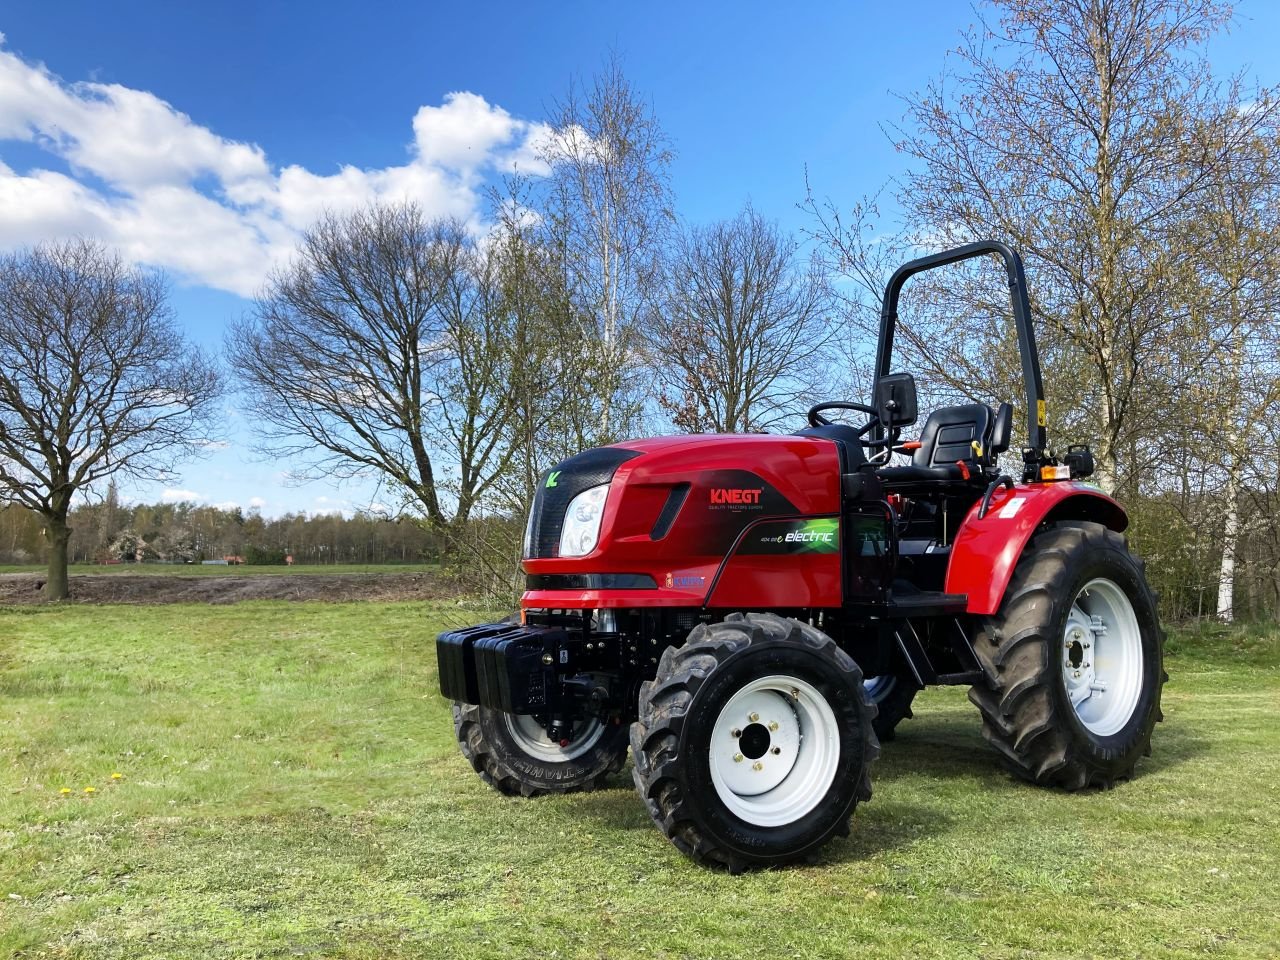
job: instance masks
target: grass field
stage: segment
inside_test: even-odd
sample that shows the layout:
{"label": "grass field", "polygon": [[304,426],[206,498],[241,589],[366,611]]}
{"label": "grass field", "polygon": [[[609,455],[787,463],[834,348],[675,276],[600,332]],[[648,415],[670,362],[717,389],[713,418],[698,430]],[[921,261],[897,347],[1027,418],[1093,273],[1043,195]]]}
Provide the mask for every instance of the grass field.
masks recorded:
{"label": "grass field", "polygon": [[413,604],[257,604],[229,606],[0,608],[0,957],[718,957],[1273,957],[1280,954],[1280,644],[1275,633],[1216,630],[1172,638],[1164,724],[1137,780],[1105,794],[1062,795],[1016,784],[997,768],[962,690],[929,691],[873,772],[875,798],[857,811],[852,838],[831,844],[818,866],[732,877],[694,867],[653,829],[627,778],[598,794],[528,801],[505,799],[484,786],[455,751],[446,706],[435,692],[433,638],[448,608]]}
{"label": "grass field", "polygon": [[[241,564],[235,565],[170,564],[146,563],[142,564],[74,564],[69,566],[69,575],[156,575],[209,576],[230,575],[240,576],[257,574],[276,575],[316,574],[389,573],[431,572],[439,568],[433,564],[371,564],[258,565]],[[0,565],[0,575],[20,573],[43,574],[48,571],[45,565]]]}

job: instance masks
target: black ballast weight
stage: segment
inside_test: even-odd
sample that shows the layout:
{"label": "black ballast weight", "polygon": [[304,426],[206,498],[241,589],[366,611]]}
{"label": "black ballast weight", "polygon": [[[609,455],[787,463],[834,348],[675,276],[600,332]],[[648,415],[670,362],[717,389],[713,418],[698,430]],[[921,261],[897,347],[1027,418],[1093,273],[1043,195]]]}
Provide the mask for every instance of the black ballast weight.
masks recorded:
{"label": "black ballast weight", "polygon": [[515,714],[532,714],[541,712],[547,705],[547,691],[542,657],[545,652],[556,648],[566,635],[562,629],[511,624],[490,624],[444,633],[437,638],[437,652],[442,692],[448,699],[485,706]]}

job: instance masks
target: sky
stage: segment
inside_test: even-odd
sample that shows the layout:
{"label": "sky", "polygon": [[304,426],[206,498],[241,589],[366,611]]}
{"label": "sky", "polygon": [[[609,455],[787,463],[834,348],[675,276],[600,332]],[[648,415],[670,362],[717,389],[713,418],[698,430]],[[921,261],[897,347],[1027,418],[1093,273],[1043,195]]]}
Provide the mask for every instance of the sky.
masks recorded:
{"label": "sky", "polygon": [[[889,183],[905,169],[885,130],[903,117],[901,94],[919,90],[938,74],[975,14],[970,3],[942,0],[902,3],[559,3],[391,4],[228,2],[213,4],[5,0],[0,18],[0,250],[78,234],[100,237],[131,261],[166,271],[179,322],[193,341],[216,351],[228,322],[246,312],[269,267],[287,258],[300,232],[325,208],[343,209],[378,199],[415,198],[430,213],[456,215],[483,226],[482,187],[511,166],[537,172],[531,148],[551,107],[575,78],[587,78],[616,52],[632,85],[649,100],[675,151],[672,176],[679,215],[695,223],[732,216],[746,203],[792,230],[802,230],[806,170],[815,193],[845,206]],[[123,495],[143,502],[188,500],[279,513],[376,507],[380,495],[372,484],[287,483],[287,465],[259,457],[232,395],[223,407],[225,443],[180,471],[173,483],[125,487]],[[1274,50],[1280,40],[1280,3],[1244,0],[1230,32],[1213,40],[1208,52],[1218,75],[1243,70],[1249,79],[1275,84]]]}

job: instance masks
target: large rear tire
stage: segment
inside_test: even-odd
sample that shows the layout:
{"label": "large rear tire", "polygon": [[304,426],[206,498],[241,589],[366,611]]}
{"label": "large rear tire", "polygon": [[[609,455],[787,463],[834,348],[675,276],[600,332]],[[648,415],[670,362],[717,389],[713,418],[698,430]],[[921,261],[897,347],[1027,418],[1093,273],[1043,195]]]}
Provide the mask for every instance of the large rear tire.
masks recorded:
{"label": "large rear tire", "polygon": [[812,857],[834,834],[848,835],[848,821],[858,801],[870,798],[869,766],[880,751],[872,725],[875,709],[868,701],[861,672],[852,659],[816,628],[771,614],[731,614],[724,622],[697,627],[682,647],[665,650],[654,680],[641,686],[638,721],[631,728],[635,784],[657,826],[677,848],[699,862],[738,872],[749,867],[776,866]]}
{"label": "large rear tire", "polygon": [[983,734],[1017,776],[1035,783],[1075,790],[1093,786],[1105,788],[1132,777],[1139,757],[1150,754],[1153,726],[1162,719],[1160,700],[1164,681],[1163,634],[1158,621],[1155,598],[1145,579],[1143,563],[1130,552],[1122,535],[1093,522],[1058,523],[1037,533],[1026,547],[1012,577],[999,613],[988,620],[974,647],[990,680],[971,689],[969,697],[983,714]]}
{"label": "large rear tire", "polygon": [[452,706],[455,732],[462,753],[485,782],[504,794],[529,797],[552,793],[586,792],[602,786],[608,777],[622,768],[627,754],[626,726],[594,720],[579,726],[570,742],[563,746],[550,740],[537,720],[475,705],[455,702]]}

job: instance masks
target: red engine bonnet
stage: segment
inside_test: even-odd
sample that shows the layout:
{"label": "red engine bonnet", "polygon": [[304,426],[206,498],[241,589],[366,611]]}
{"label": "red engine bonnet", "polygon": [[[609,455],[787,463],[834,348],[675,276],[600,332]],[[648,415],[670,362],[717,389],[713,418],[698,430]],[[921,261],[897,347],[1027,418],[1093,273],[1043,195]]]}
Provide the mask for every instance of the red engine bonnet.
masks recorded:
{"label": "red engine bonnet", "polygon": [[[841,463],[836,444],[829,439],[798,436],[733,434],[680,436],[631,441],[616,445],[641,454],[621,464],[614,475],[603,511],[600,541],[586,557],[526,559],[522,568],[530,575],[581,574],[644,574],[654,579],[657,589],[533,589],[523,594],[523,609],[563,609],[709,605],[738,607],[839,606],[841,597],[839,553],[768,557],[729,557],[744,532],[771,519],[805,517],[839,517]],[[667,535],[653,539],[654,527],[674,488],[689,487]]]}

